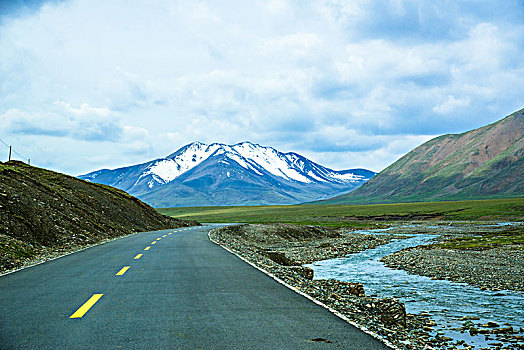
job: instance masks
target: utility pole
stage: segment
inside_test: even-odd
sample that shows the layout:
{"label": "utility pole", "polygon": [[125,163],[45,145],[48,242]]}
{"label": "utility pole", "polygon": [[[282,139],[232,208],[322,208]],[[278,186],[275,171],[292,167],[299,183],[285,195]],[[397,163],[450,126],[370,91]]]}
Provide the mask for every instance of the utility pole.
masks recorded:
{"label": "utility pole", "polygon": [[9,146],[9,162],[11,160],[12,146]]}
{"label": "utility pole", "polygon": [[30,165],[30,159],[28,159],[28,165]]}

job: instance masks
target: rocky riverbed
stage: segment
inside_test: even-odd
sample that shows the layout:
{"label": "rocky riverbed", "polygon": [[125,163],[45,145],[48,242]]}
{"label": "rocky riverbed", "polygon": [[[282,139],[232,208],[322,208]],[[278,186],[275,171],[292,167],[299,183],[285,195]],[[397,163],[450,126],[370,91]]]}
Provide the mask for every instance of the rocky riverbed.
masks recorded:
{"label": "rocky riverbed", "polygon": [[254,250],[284,266],[297,266],[320,260],[340,257],[384,244],[400,236],[386,235],[380,236],[350,232],[346,229],[337,229],[324,227],[275,224],[252,225],[230,226],[217,231],[215,235],[237,249],[247,249]]}
{"label": "rocky riverbed", "polygon": [[[343,315],[351,322],[383,339],[391,345],[400,349],[524,349],[522,324],[517,305],[511,317],[507,314],[499,318],[493,313],[498,302],[509,303],[508,298],[515,298],[509,291],[495,292],[487,290],[510,289],[517,290],[523,274],[518,270],[522,264],[522,255],[518,249],[522,234],[522,224],[509,225],[478,223],[425,221],[396,223],[388,229],[353,232],[318,227],[283,225],[250,225],[232,226],[214,230],[210,234],[210,238],[271,274]],[[348,266],[343,262],[350,257],[355,257],[408,241],[419,242],[416,247],[403,250],[399,254],[387,255],[384,260],[393,259],[396,269],[402,268],[414,274],[418,273],[437,279],[445,278],[459,282],[465,282],[483,289],[459,288],[460,296],[477,295],[478,305],[487,302],[488,315],[482,306],[477,314],[471,311],[473,306],[457,305],[447,302],[450,290],[444,283],[445,306],[435,304],[436,310],[415,308],[413,296],[421,293],[423,300],[431,299],[429,290],[413,288],[418,280],[426,278],[414,275],[407,289],[402,293],[398,288],[408,281],[382,281],[386,288],[383,293],[376,290],[381,278],[372,279],[378,271],[357,270],[345,273]],[[342,270],[333,270],[337,279],[317,279],[318,264],[323,262],[341,266]],[[314,262],[316,280],[312,280],[314,272],[301,264]],[[396,296],[408,304],[412,314],[407,313],[404,303],[390,296]],[[508,305],[517,303],[522,297],[518,297]],[[387,270],[377,259],[376,264]],[[453,258],[445,259],[448,253]],[[479,284],[474,281],[485,281]],[[504,277],[511,274],[511,278]]]}
{"label": "rocky riverbed", "polygon": [[403,250],[382,259],[386,266],[393,268],[406,270],[410,273],[426,276],[436,279],[444,279],[456,282],[463,282],[480,287],[482,289],[497,290],[515,290],[524,291],[524,249],[517,249],[513,247],[503,247],[480,251],[464,250],[433,249],[424,247]]}
{"label": "rocky riverbed", "polygon": [[379,298],[366,296],[364,286],[357,282],[344,282],[333,279],[323,280],[313,280],[313,270],[300,265],[305,263],[342,256],[378,246],[400,237],[389,235],[376,236],[318,227],[272,224],[270,225],[248,225],[230,226],[210,231],[211,240],[226,247],[245,259],[302,292],[307,294],[343,315],[353,323],[400,349],[429,349],[447,340],[430,336],[429,327],[435,324],[428,315],[417,315],[407,314],[403,303],[394,298]]}

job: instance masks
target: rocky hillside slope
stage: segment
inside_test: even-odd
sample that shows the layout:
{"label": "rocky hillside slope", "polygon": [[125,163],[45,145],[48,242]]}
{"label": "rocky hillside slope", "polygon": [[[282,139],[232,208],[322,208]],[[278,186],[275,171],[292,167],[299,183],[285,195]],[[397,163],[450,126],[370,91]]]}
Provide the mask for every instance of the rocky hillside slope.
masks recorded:
{"label": "rocky hillside slope", "polygon": [[384,170],[354,192],[325,201],[324,203],[388,203],[395,202],[498,198],[524,196],[524,134],[524,108],[495,123],[465,133],[444,135],[428,141],[407,154]]}
{"label": "rocky hillside slope", "polygon": [[39,256],[54,255],[70,251],[108,239],[135,232],[156,230],[197,225],[196,221],[184,221],[161,215],[148,205],[120,190],[107,186],[90,183],[73,177],[39,168],[33,167],[16,161],[0,164],[0,272],[19,267],[24,263]]}

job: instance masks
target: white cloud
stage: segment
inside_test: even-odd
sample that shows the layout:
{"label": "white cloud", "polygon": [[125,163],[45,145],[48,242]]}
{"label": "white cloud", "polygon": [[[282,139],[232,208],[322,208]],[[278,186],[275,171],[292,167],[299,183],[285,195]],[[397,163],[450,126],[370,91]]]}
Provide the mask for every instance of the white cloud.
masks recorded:
{"label": "white cloud", "polygon": [[[351,1],[329,0],[308,3],[280,0],[249,2],[225,1],[134,1],[71,0],[60,3],[47,3],[35,14],[3,20],[0,28],[0,137],[41,147],[63,140],[67,156],[55,162],[59,170],[78,173],[101,167],[116,166],[163,156],[192,141],[233,143],[248,140],[310,155],[319,162],[337,169],[358,166],[380,170],[430,135],[463,131],[492,122],[523,106],[524,44],[523,6],[519,2],[510,0],[505,8],[488,3],[413,1]],[[51,159],[49,155],[35,150],[41,160]]]}
{"label": "white cloud", "polygon": [[270,0],[268,1],[262,1],[262,6],[263,6],[272,14],[276,15],[280,15],[288,13],[291,11],[291,7],[287,0]]}
{"label": "white cloud", "polygon": [[107,116],[110,114],[110,110],[106,107],[92,107],[87,103],[82,103],[79,108],[72,107],[69,103],[62,101],[57,101],[53,103],[57,106],[63,107],[66,112],[79,116],[93,115],[102,116]]}
{"label": "white cloud", "polygon": [[269,39],[263,42],[260,49],[263,54],[268,55],[288,55],[290,54],[296,57],[307,55],[312,49],[321,44],[322,40],[316,33],[299,32],[299,33],[290,34],[276,39]]}
{"label": "white cloud", "polygon": [[444,114],[449,114],[456,111],[456,110],[461,108],[468,107],[470,104],[470,99],[466,97],[467,98],[458,99],[451,95],[448,95],[447,99],[442,103],[436,106],[432,109],[435,113]]}

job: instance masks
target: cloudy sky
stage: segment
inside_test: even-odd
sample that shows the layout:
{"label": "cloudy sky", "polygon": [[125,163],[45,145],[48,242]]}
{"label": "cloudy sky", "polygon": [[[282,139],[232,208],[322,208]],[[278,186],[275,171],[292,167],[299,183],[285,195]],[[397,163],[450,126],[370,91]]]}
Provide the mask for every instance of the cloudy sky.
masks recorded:
{"label": "cloudy sky", "polygon": [[[0,139],[31,160],[32,164],[75,175],[98,169],[129,165],[165,156],[191,141],[233,143],[247,140],[284,151],[298,152],[321,164],[336,169],[361,167],[379,171],[421,143],[439,134],[462,132],[488,124],[524,107],[524,3],[519,0],[489,1],[425,1],[255,0],[251,1],[87,0],[46,1],[0,0]],[[0,160],[7,158],[8,149],[0,142]]]}

